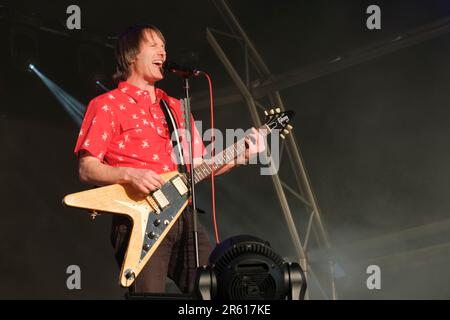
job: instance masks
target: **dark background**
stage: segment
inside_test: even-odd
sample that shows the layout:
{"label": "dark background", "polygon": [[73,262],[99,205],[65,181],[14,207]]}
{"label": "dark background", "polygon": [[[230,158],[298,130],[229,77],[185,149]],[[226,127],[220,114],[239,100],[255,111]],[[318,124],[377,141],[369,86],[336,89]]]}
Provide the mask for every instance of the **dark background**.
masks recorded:
{"label": "dark background", "polygon": [[[449,134],[450,35],[444,35],[281,91],[286,108],[296,110],[295,131],[333,246],[332,252],[311,251],[312,264],[323,269],[323,257],[332,253],[338,262],[337,293],[341,299],[450,299],[450,278],[447,272],[449,262],[450,154],[448,142]],[[90,41],[94,35],[111,43],[124,28],[137,22],[147,22],[157,25],[166,37],[168,54],[171,59],[198,66],[212,75],[215,89],[233,85],[232,81],[206,40],[206,27],[229,31],[212,1],[167,1],[163,4],[130,0],[120,3],[105,1],[14,1],[1,3],[0,92],[0,175],[1,179],[0,298],[121,299],[125,291],[117,285],[118,273],[109,242],[110,217],[104,214],[92,223],[85,212],[63,207],[61,201],[64,195],[89,188],[78,181],[76,157],[72,153],[79,129],[39,78],[23,69],[11,55],[15,17],[22,15],[70,35],[66,37],[41,30],[36,33],[39,48],[35,63],[47,77],[84,104],[101,92],[92,85],[91,74],[103,70],[105,79],[110,76],[114,64],[112,49]],[[227,2],[274,74],[334,58],[370,44],[391,38],[450,15],[450,4],[446,0],[420,1],[233,1]],[[217,210],[221,239],[238,234],[252,234],[268,240],[283,257],[294,259],[295,253],[269,177],[260,176],[258,167],[250,166],[216,179]],[[249,128],[252,124],[244,100],[216,108],[216,127],[221,128]],[[205,80],[192,81],[194,116],[209,127],[209,110],[195,105],[195,96],[208,88]],[[69,4],[79,4],[82,15],[82,31],[65,30],[66,9]],[[366,28],[366,7],[377,3],[382,9],[382,30],[371,31]],[[378,264],[382,272],[382,290],[369,291],[366,287],[366,266]],[[210,220],[210,188],[207,182],[198,187],[199,204],[208,214],[201,217],[213,237]],[[81,266],[83,289],[70,291],[66,286],[66,267],[73,264]],[[224,39],[223,45],[239,70],[243,68],[242,49],[236,42]],[[160,85],[173,96],[182,97],[182,81],[171,74]],[[87,43],[100,53],[100,63],[85,58],[78,63],[78,49]],[[301,204],[293,202],[292,208],[299,230],[304,230],[304,213]],[[280,170],[284,180],[293,182],[286,165]],[[312,284],[312,298],[322,298]]]}

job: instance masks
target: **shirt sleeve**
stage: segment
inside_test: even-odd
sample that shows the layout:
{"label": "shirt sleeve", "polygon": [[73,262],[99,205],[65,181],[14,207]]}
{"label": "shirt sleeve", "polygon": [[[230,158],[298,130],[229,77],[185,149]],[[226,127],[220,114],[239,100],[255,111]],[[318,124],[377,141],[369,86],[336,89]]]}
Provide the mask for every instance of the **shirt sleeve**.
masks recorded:
{"label": "shirt sleeve", "polygon": [[105,103],[102,103],[100,99],[93,99],[88,105],[84,119],[82,123],[77,142],[75,147],[74,154],[78,157],[80,151],[85,150],[93,156],[103,161],[112,137],[115,132],[115,123],[113,113],[111,106]]}

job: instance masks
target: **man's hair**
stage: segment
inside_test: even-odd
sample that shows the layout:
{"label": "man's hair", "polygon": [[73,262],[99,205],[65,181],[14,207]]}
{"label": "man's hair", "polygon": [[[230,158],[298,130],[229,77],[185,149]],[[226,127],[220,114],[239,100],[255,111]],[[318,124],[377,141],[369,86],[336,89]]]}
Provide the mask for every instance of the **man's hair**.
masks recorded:
{"label": "man's hair", "polygon": [[117,41],[115,50],[116,64],[116,71],[113,77],[116,82],[124,81],[131,75],[131,64],[132,62],[140,52],[140,45],[145,39],[146,32],[152,31],[165,43],[165,39],[160,30],[151,24],[140,24],[127,28],[119,37]]}

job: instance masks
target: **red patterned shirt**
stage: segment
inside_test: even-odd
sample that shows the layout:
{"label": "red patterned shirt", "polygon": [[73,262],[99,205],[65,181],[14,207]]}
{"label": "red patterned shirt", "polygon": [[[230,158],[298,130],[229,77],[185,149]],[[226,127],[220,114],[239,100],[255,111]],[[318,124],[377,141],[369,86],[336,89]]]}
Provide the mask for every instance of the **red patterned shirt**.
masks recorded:
{"label": "red patterned shirt", "polygon": [[[84,150],[96,157],[102,162],[114,167],[129,167],[150,169],[160,174],[165,172],[177,170],[177,166],[168,128],[165,116],[160,106],[160,100],[164,99],[172,112],[179,128],[184,130],[184,119],[180,101],[169,96],[162,90],[156,89],[156,101],[152,104],[149,92],[138,88],[126,82],[121,82],[118,88],[96,97],[89,104],[80,131],[74,152],[77,156],[80,150]],[[193,142],[193,150],[194,158],[203,157],[205,149],[201,138],[192,120],[194,133]],[[181,133],[184,154],[187,158],[187,149],[185,135]]]}

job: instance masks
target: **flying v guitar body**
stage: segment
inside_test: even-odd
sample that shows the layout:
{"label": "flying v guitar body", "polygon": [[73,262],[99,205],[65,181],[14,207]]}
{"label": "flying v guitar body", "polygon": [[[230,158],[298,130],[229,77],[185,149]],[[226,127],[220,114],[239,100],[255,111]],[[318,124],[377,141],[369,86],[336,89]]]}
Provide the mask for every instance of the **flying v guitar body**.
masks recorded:
{"label": "flying v guitar body", "polygon": [[127,216],[132,222],[132,228],[129,242],[120,273],[120,284],[124,287],[129,287],[133,282],[181,214],[187,205],[189,192],[184,176],[175,171],[161,175],[162,179],[166,182],[161,188],[145,197],[126,185],[116,184],[71,194],[64,196],[63,203],[68,206],[88,210],[92,212],[102,212]]}

